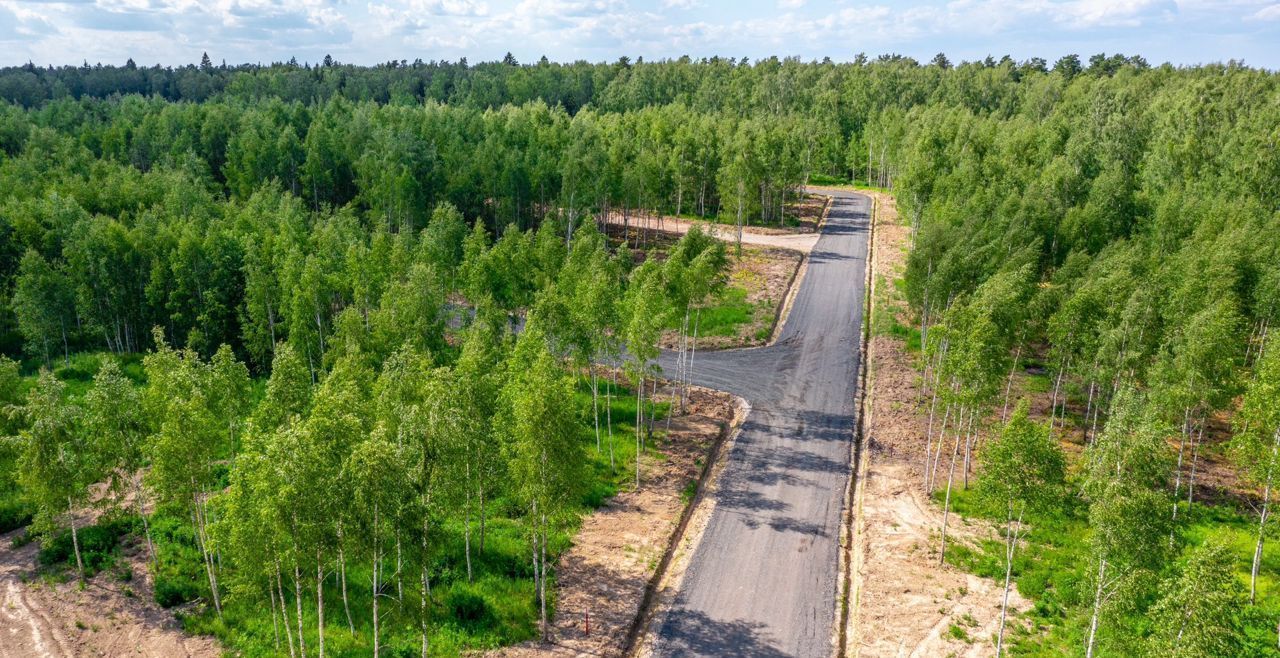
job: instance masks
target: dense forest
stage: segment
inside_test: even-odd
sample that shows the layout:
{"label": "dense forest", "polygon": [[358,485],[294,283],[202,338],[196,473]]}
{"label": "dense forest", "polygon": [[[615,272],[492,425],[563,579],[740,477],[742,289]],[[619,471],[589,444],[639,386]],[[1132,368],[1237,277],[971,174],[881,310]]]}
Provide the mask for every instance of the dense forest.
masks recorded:
{"label": "dense forest", "polygon": [[[1035,655],[1252,655],[1277,649],[1280,555],[1271,553],[1273,480],[1280,465],[1280,352],[1270,328],[1280,316],[1280,88],[1275,74],[1242,66],[1152,67],[1136,56],[1081,59],[920,63],[897,55],[845,63],[722,59],[559,64],[394,62],[370,68],[339,64],[250,66],[2,68],[0,72],[0,345],[0,401],[6,408],[0,482],[8,528],[33,519],[50,558],[92,572],[68,512],[91,500],[117,508],[94,532],[144,537],[165,602],[202,601],[187,622],[251,654],[389,651],[446,653],[529,638],[547,609],[549,568],[580,513],[632,479],[654,419],[674,403],[646,398],[660,331],[683,322],[723,280],[725,249],[695,231],[661,258],[640,258],[647,241],[607,241],[597,224],[612,216],[645,229],[655,212],[761,224],[786,223],[786,202],[811,181],[889,187],[914,230],[905,289],[917,321],[922,378],[931,386],[928,485],[967,513],[988,514],[1009,528],[998,571],[1039,601],[1048,639],[1020,638],[1012,648]],[[1224,427],[1243,494],[1210,510],[1197,497],[1197,466],[1215,423]],[[1012,374],[1034,358],[1053,390],[1049,427],[1035,425],[1008,394]],[[1070,528],[1077,552],[1037,582],[1050,551],[1014,551],[1024,519],[1034,528]],[[1227,540],[1219,506],[1254,514],[1245,557]],[[951,490],[957,456],[991,474],[975,481],[984,501]],[[584,368],[605,355],[627,362],[618,382]],[[1083,456],[1064,467],[1049,435],[1084,443]]]}

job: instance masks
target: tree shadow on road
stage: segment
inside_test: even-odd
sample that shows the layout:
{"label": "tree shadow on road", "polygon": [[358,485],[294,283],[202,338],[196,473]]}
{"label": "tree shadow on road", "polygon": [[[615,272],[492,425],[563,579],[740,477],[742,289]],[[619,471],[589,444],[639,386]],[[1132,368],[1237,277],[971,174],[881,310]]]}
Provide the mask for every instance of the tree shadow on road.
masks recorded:
{"label": "tree shadow on road", "polygon": [[772,645],[763,632],[763,625],[745,621],[721,621],[712,619],[703,613],[675,607],[670,613],[660,630],[654,653],[658,656],[749,656],[761,658],[782,658],[788,655]]}

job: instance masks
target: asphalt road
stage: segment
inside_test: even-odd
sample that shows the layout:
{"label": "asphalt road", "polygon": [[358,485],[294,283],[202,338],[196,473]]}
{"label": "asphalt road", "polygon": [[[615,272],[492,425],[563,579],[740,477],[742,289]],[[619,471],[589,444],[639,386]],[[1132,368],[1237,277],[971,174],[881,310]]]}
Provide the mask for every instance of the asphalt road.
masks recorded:
{"label": "asphalt road", "polygon": [[[670,611],[656,632],[653,647],[659,656],[765,656],[826,657],[832,655],[837,613],[839,539],[844,495],[850,478],[866,260],[870,199],[856,193],[823,191],[836,197],[778,341],[768,347],[700,353],[695,357],[693,383],[731,392],[748,399],[752,408],[720,474],[716,505],[687,569]],[[667,353],[660,359],[665,372],[675,372],[675,354]]]}

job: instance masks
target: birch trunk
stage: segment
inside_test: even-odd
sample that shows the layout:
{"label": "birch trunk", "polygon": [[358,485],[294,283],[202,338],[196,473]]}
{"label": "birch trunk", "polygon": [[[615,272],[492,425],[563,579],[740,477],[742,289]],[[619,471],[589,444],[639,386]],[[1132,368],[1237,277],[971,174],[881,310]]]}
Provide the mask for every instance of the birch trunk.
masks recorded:
{"label": "birch trunk", "polygon": [[420,571],[420,584],[421,588],[420,607],[421,658],[427,658],[429,653],[429,645],[427,611],[427,602],[430,597],[430,583],[426,557],[428,552],[427,532],[429,520],[424,513],[421,544],[421,551],[422,557]]}
{"label": "birch trunk", "polygon": [[280,642],[279,621],[274,583],[270,578],[268,588],[273,626],[274,646],[277,652],[280,650]]}
{"label": "birch trunk", "polygon": [[547,566],[546,559],[547,527],[545,513],[541,517],[541,524],[540,559],[541,564],[540,569],[541,576],[539,584],[540,615],[543,637],[544,642],[550,640],[546,601],[546,596]]}
{"label": "birch trunk", "polygon": [[290,658],[296,658],[295,649],[292,631],[289,624],[287,601],[283,587],[282,576],[278,559],[275,559],[275,566],[276,585],[281,607],[281,616],[288,645]]}
{"label": "birch trunk", "polygon": [[[607,434],[611,472],[616,469],[614,450],[614,443],[612,431],[611,410],[612,402],[611,397],[612,387],[608,381],[606,381],[606,398],[605,402],[606,412],[606,420]],[[613,375],[614,379],[614,385],[616,385],[616,371]]]}
{"label": "birch trunk", "polygon": [[1260,514],[1259,527],[1251,571],[1250,598],[1250,604],[1254,603],[1256,596],[1256,583],[1261,561],[1263,549],[1265,525],[1269,517],[1269,503],[1272,487],[1273,470],[1280,448],[1280,428],[1277,428],[1273,436],[1273,441],[1270,464],[1268,469],[1265,483],[1263,504]]}
{"label": "birch trunk", "polygon": [[593,397],[592,404],[597,453],[599,454],[602,448],[601,443],[601,436],[599,418],[598,374],[595,368],[592,366],[592,393]]}
{"label": "birch trunk", "polygon": [[1188,510],[1190,513],[1194,498],[1194,491],[1198,462],[1198,454],[1203,438],[1204,428],[1207,423],[1207,418],[1202,418],[1197,436],[1192,443],[1192,459],[1191,470],[1188,481]]}
{"label": "birch trunk", "polygon": [[374,504],[373,524],[374,532],[373,543],[371,583],[371,600],[373,643],[372,658],[379,658],[380,650],[380,635],[379,602],[381,585],[380,580],[380,544],[377,531],[379,518],[378,505]]}
{"label": "birch trunk", "polygon": [[306,658],[306,650],[305,645],[302,600],[303,600],[300,569],[296,560],[296,551],[295,549],[294,568],[294,582],[297,629],[299,649],[301,658]]}
{"label": "birch trunk", "polygon": [[354,625],[350,609],[347,586],[346,569],[342,524],[338,522],[337,527],[337,547],[339,563],[339,576],[341,593],[345,615],[348,622],[349,630],[353,635],[355,634]]}
{"label": "birch trunk", "polygon": [[316,591],[317,613],[318,651],[320,658],[325,657],[324,612],[324,606],[323,587],[324,575],[323,560],[321,550],[317,546],[316,555],[317,562],[316,569]]}
{"label": "birch trunk", "polygon": [[[1006,625],[1008,603],[1012,568],[1012,562],[1017,542],[1017,535],[1013,525],[1012,512],[1012,503],[1010,503],[1009,525],[1007,531],[1006,560],[1006,569],[999,626],[997,638],[997,658],[1003,654],[1003,637]],[[1022,512],[1020,511],[1017,521],[1018,528],[1021,527]]]}
{"label": "birch trunk", "polygon": [[83,582],[85,577],[84,574],[84,568],[78,542],[78,534],[72,499],[68,496],[68,508],[69,522],[71,533],[73,540],[73,549],[77,567],[78,579]]}
{"label": "birch trunk", "polygon": [[1104,557],[1100,562],[1100,566],[1098,576],[1098,580],[1095,591],[1095,596],[1091,619],[1086,651],[1086,658],[1092,658],[1093,656],[1096,639],[1096,634],[1099,622],[1100,610],[1103,597],[1103,587],[1107,563]]}
{"label": "birch trunk", "polygon": [[635,436],[636,444],[635,467],[635,487],[639,491],[640,483],[640,478],[642,446],[642,427],[643,420],[642,415],[644,387],[644,379],[640,377],[637,393],[637,398]]}
{"label": "birch trunk", "polygon": [[950,463],[949,471],[941,530],[941,538],[939,560],[939,565],[943,565],[945,560],[947,522],[949,514],[949,506],[956,462],[959,449],[960,437],[960,430],[958,427],[954,443],[953,452]]}
{"label": "birch trunk", "polygon": [[[471,583],[473,579],[473,571],[472,569],[470,531],[471,525],[471,492],[468,486],[465,498],[464,513],[464,549],[468,583]],[[467,481],[470,482],[470,464],[466,464],[466,471]]]}
{"label": "birch trunk", "polygon": [[144,535],[147,547],[149,561],[154,571],[158,567],[158,563],[156,554],[147,516],[145,512],[144,494],[139,477],[130,476],[133,481],[135,495],[135,502],[144,527]]}

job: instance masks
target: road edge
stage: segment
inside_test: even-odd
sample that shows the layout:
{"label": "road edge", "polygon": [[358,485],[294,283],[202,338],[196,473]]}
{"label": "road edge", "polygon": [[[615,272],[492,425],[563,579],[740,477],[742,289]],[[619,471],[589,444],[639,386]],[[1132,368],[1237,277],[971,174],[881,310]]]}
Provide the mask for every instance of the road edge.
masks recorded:
{"label": "road edge", "polygon": [[[663,556],[646,586],[639,609],[628,630],[621,655],[627,658],[644,655],[652,646],[645,640],[653,636],[650,632],[652,625],[665,614],[668,601],[663,600],[662,594],[668,590],[673,591],[678,587],[683,571],[671,579],[672,564],[683,558],[686,562],[700,542],[705,523],[715,506],[713,485],[727,462],[727,456],[731,450],[751,409],[749,402],[740,396],[729,394],[734,402],[734,414],[730,422],[722,426],[720,434],[707,453],[707,457],[699,477],[695,496],[686,506],[664,552]],[[689,541],[693,542],[685,555],[679,555],[681,547]],[[702,524],[693,524],[695,517],[702,519]]]}
{"label": "road edge", "polygon": [[861,589],[856,577],[862,562],[859,538],[863,487],[860,486],[866,472],[866,414],[870,388],[873,384],[868,371],[872,315],[874,311],[875,285],[874,269],[875,230],[879,213],[879,200],[877,196],[859,192],[872,203],[869,215],[865,271],[861,345],[859,349],[858,368],[859,385],[855,411],[857,418],[855,425],[851,459],[854,469],[844,500],[845,518],[841,528],[840,575],[839,597],[837,601],[838,617],[837,640],[834,653],[837,658],[846,658],[850,655],[849,648],[856,634],[856,621]]}

